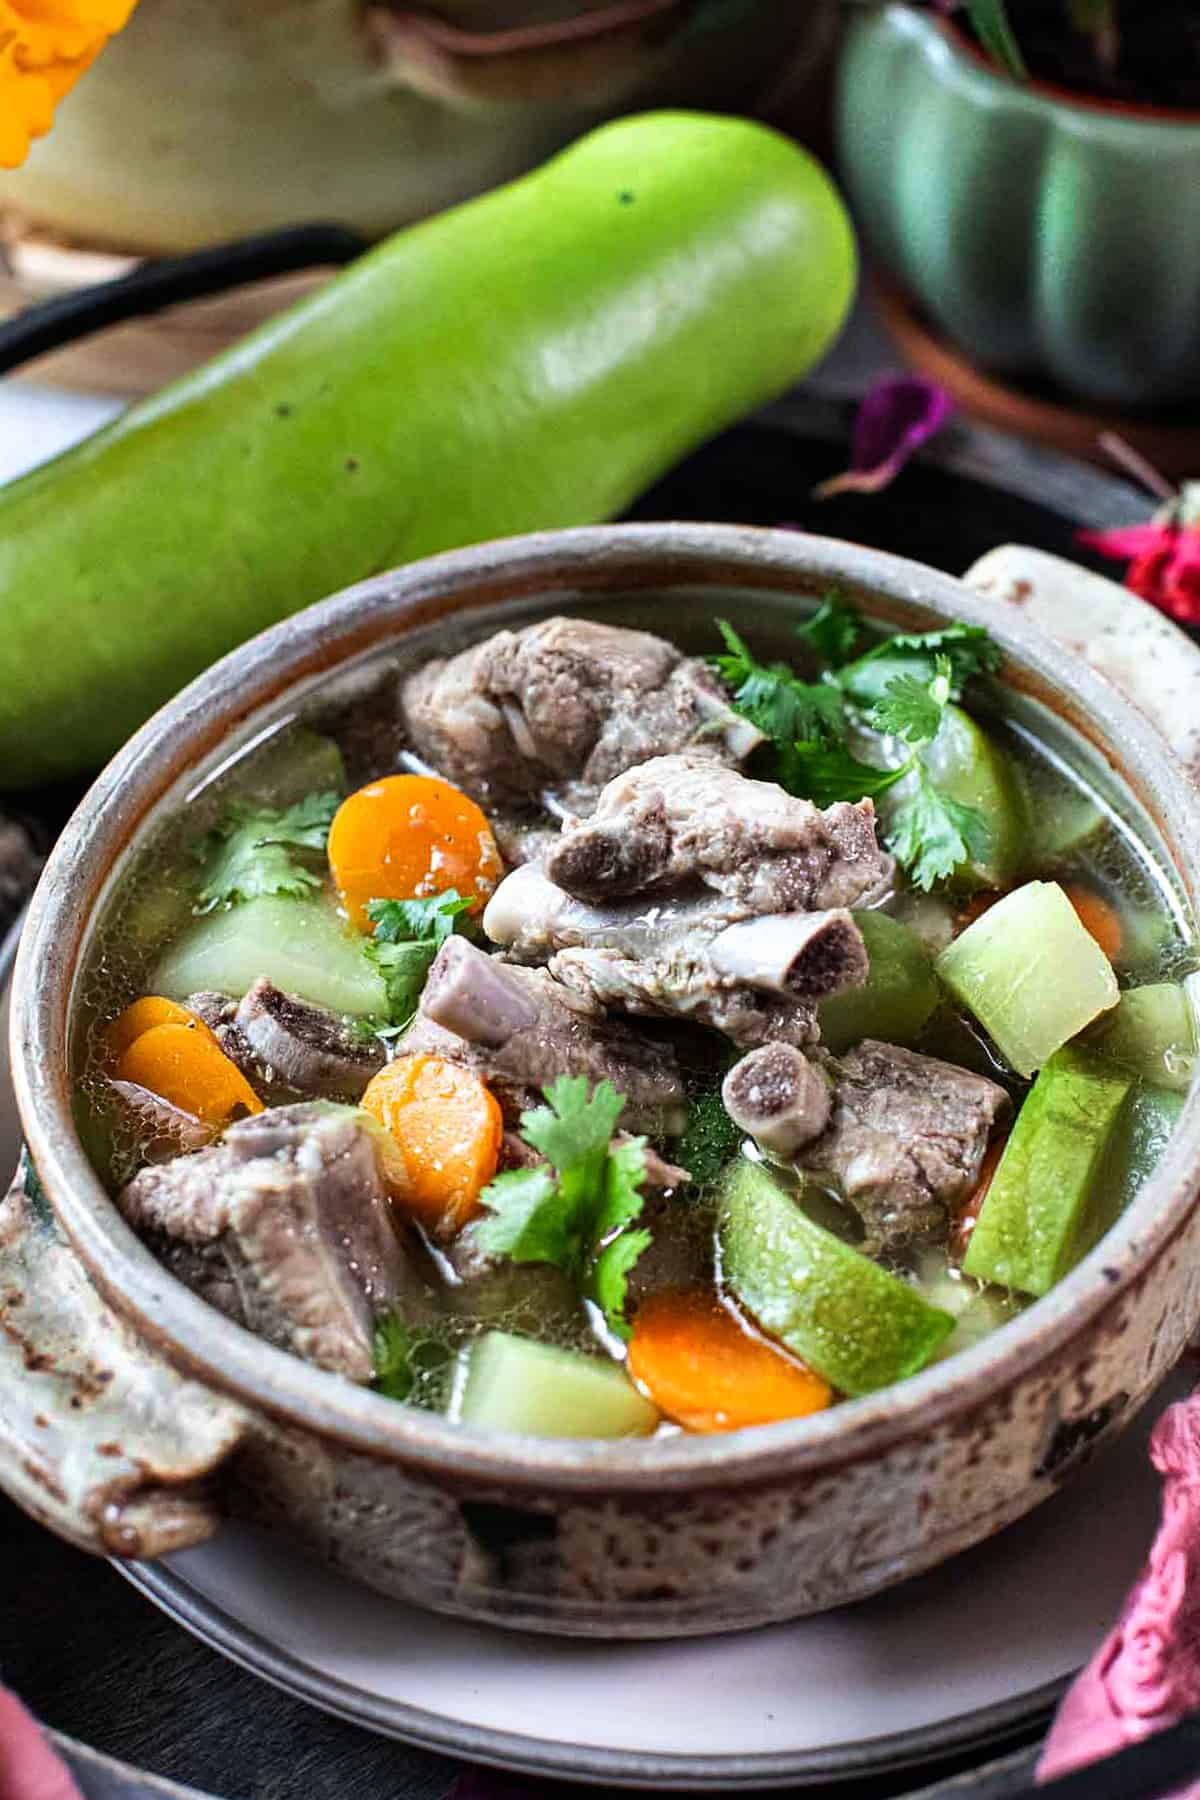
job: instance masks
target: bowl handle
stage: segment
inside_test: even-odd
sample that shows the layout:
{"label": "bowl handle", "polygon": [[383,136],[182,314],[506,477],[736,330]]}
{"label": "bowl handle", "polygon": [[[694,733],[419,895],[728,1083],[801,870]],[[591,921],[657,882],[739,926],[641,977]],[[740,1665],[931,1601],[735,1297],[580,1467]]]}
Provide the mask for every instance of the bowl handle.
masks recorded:
{"label": "bowl handle", "polygon": [[80,1548],[103,1555],[146,1559],[194,1545],[211,1536],[221,1517],[205,1482],[243,1441],[250,1420],[246,1410],[188,1379],[135,1335],[99,1294],[60,1229],[27,1153],[0,1208],[0,1488],[35,1518]]}
{"label": "bowl handle", "polygon": [[1026,546],[1004,545],[985,554],[963,577],[969,586],[997,601],[1019,608],[1025,618],[1078,656],[1123,693],[1157,727],[1193,777],[1200,783],[1200,647],[1166,616],[1116,582],[1052,554]]}

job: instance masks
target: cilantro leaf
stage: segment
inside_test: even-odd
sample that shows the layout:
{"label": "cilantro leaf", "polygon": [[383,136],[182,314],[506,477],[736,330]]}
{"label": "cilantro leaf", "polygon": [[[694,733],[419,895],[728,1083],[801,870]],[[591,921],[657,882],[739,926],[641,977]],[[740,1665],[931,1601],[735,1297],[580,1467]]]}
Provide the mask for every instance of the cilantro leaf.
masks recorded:
{"label": "cilantro leaf", "polygon": [[524,1114],[521,1121],[523,1138],[542,1153],[561,1175],[582,1166],[594,1167],[607,1153],[609,1144],[625,1102],[608,1080],[600,1082],[590,1095],[586,1076],[562,1076],[543,1091],[549,1105]]}
{"label": "cilantro leaf", "polygon": [[470,909],[471,899],[463,897],[453,888],[426,898],[410,900],[371,900],[367,906],[368,916],[375,925],[374,942],[394,943],[431,938],[439,945],[454,932],[456,920]]}
{"label": "cilantro leaf", "polygon": [[619,1234],[600,1250],[594,1261],[591,1280],[591,1296],[604,1313],[607,1323],[617,1336],[628,1339],[631,1334],[625,1316],[628,1294],[628,1278],[639,1259],[652,1242],[651,1233],[644,1228]]}
{"label": "cilantro leaf", "polygon": [[419,900],[371,900],[366,910],[375,927],[373,936],[364,941],[364,954],[382,976],[387,994],[389,1032],[408,1026],[415,1012],[432,962],[444,942],[454,932],[460,918],[469,910],[471,902],[453,889]]}
{"label": "cilantro leaf", "polygon": [[787,784],[791,791],[810,799],[818,806],[825,807],[841,801],[856,802],[865,798],[877,799],[910,772],[911,762],[892,769],[882,768],[860,761],[844,746],[833,746],[815,742],[802,743],[793,745],[786,758],[790,778]]}
{"label": "cilantro leaf", "polygon": [[831,589],[824,597],[814,615],[795,629],[795,635],[807,644],[823,663],[835,667],[846,662],[852,655],[862,634],[862,623],[859,613],[842,600],[838,589]]}
{"label": "cilantro leaf", "polygon": [[900,674],[890,680],[883,694],[870,711],[870,721],[874,729],[886,735],[899,736],[915,748],[932,744],[940,729],[951,690],[952,673],[949,658],[938,654],[932,679],[926,681],[911,673]]}
{"label": "cilantro leaf", "polygon": [[1000,665],[1001,653],[984,627],[958,623],[925,633],[895,634],[838,671],[834,679],[845,694],[860,704],[870,704],[879,698],[892,679],[906,672],[929,683],[937,672],[937,658],[944,657],[949,663],[949,699],[960,699],[966,682],[974,675],[992,672]]}
{"label": "cilantro leaf", "polygon": [[[760,665],[731,625],[717,620],[727,651],[712,661],[734,691],[733,703],[773,741],[773,777],[787,790],[822,806],[880,798],[903,783],[890,810],[888,845],[918,887],[928,888],[982,851],[988,834],[979,813],[938,789],[923,756],[937,738],[950,702],[960,697],[965,683],[974,675],[997,668],[1001,655],[984,627],[958,623],[925,633],[892,634],[846,665],[829,668],[820,684],[801,683],[783,664]],[[853,646],[859,627],[856,616],[832,593],[799,633],[827,664],[835,664]],[[864,762],[850,749],[852,730],[863,726],[906,747],[888,768]]]}
{"label": "cilantro leaf", "polygon": [[641,1215],[643,1204],[641,1185],[646,1176],[645,1137],[627,1137],[609,1149],[604,1170],[602,1201],[594,1222],[597,1239],[606,1242]]}
{"label": "cilantro leaf", "polygon": [[268,808],[237,801],[205,842],[206,876],[198,896],[200,910],[209,911],[218,906],[270,896],[302,896],[319,888],[324,877],[294,855],[298,852],[322,853],[341,797],[331,792],[310,795],[287,809]]}
{"label": "cilantro leaf", "polygon": [[471,1227],[476,1243],[488,1254],[508,1256],[515,1262],[542,1261],[564,1267],[572,1263],[576,1249],[569,1229],[570,1223],[552,1169],[541,1166],[498,1174],[480,1198],[492,1213]]}
{"label": "cilantro leaf", "polygon": [[800,680],[783,663],[759,664],[736,631],[725,620],[716,621],[728,651],[711,659],[715,668],[733,692],[731,702],[734,708],[778,745],[801,739],[839,737],[844,725],[845,701],[838,689],[826,683],[807,683]]}
{"label": "cilantro leaf", "polygon": [[402,943],[366,941],[363,952],[382,977],[387,995],[388,1026],[408,1026],[415,1014],[432,963],[437,953],[438,944],[433,938]]}
{"label": "cilantro leaf", "polygon": [[411,1364],[412,1335],[397,1314],[391,1313],[380,1318],[375,1325],[373,1349],[374,1371],[374,1386],[388,1398],[401,1401],[408,1399],[415,1382],[415,1373]]}
{"label": "cilantro leaf", "polygon": [[547,1158],[545,1165],[498,1175],[480,1197],[489,1214],[469,1227],[475,1242],[486,1253],[508,1256],[516,1262],[549,1262],[561,1267],[582,1293],[598,1302],[612,1330],[627,1335],[624,1315],[627,1275],[649,1243],[649,1233],[628,1231],[645,1204],[639,1187],[645,1176],[644,1138],[632,1138],[613,1144],[613,1132],[626,1102],[607,1080],[590,1092],[586,1077],[563,1077],[544,1090],[547,1105],[525,1112],[520,1123],[523,1139]]}
{"label": "cilantro leaf", "polygon": [[986,856],[989,839],[987,828],[978,811],[954,800],[937,788],[919,758],[915,765],[916,780],[911,792],[901,797],[893,813],[885,843],[916,885],[927,892],[938,881],[948,878],[965,861]]}

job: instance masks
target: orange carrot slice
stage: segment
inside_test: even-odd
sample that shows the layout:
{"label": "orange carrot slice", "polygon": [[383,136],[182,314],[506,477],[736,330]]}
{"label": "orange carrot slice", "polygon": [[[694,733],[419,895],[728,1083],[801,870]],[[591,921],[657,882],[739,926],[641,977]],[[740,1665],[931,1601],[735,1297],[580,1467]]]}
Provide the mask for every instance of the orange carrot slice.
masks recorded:
{"label": "orange carrot slice", "polygon": [[225,1125],[240,1113],[260,1113],[264,1106],[243,1074],[222,1050],[212,1033],[192,1019],[190,1023],[164,1022],[144,1031],[123,1051],[114,1071],[117,1080],[136,1084],[208,1124]]}
{"label": "orange carrot slice", "polygon": [[188,1009],[162,996],[145,996],[127,1007],[110,1025],[105,1034],[105,1045],[110,1062],[117,1061],[135,1040],[151,1028],[164,1024],[176,1024],[198,1031],[216,1043],[216,1039],[210,1028]]}
{"label": "orange carrot slice", "polygon": [[464,793],[438,778],[406,774],[387,777],[359,790],[344,801],[335,816],[328,839],[328,855],[335,883],[348,916],[364,931],[371,929],[365,910],[368,900],[426,898],[451,889],[472,900],[472,912],[481,911],[503,872],[492,831],[482,810]]}
{"label": "orange carrot slice", "polygon": [[962,1262],[1007,1141],[1006,1133],[992,1142],[985,1154],[976,1186],[967,1200],[953,1227],[949,1247],[950,1256],[955,1262]]}
{"label": "orange carrot slice", "polygon": [[1094,890],[1082,884],[1066,884],[1064,890],[1081,922],[1110,961],[1116,961],[1120,956],[1123,940],[1123,929],[1119,914],[1114,906]]}
{"label": "orange carrot slice", "polygon": [[664,1414],[693,1432],[717,1433],[804,1416],[828,1407],[833,1399],[831,1387],[813,1371],[742,1327],[734,1315],[706,1293],[666,1289],[649,1297],[638,1307],[628,1354],[629,1372]]}
{"label": "orange carrot slice", "polygon": [[400,1153],[385,1171],[397,1207],[433,1230],[452,1234],[480,1210],[479,1196],[496,1174],[503,1133],[502,1111],[492,1092],[476,1074],[447,1059],[430,1055],[402,1057],[381,1070],[370,1082],[360,1104],[386,1129]]}

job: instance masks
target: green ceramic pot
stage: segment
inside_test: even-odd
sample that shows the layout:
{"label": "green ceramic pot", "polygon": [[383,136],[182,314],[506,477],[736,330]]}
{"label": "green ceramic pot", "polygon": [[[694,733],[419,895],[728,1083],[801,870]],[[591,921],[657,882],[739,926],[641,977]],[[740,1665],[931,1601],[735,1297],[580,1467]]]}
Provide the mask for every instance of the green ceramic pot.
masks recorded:
{"label": "green ceramic pot", "polygon": [[1021,86],[990,68],[944,21],[895,3],[868,14],[850,32],[839,79],[838,128],[842,174],[876,255],[942,330],[984,368],[1020,379],[1046,379],[1080,399],[1125,410],[1182,406],[1200,400],[1200,115],[1115,106],[1037,86]]}

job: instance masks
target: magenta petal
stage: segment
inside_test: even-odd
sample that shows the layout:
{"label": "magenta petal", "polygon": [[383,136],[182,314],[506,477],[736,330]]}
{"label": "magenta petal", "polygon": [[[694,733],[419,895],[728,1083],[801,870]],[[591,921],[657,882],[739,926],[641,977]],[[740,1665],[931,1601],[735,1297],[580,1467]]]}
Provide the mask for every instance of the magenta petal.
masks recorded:
{"label": "magenta petal", "polygon": [[1081,530],[1076,533],[1076,539],[1080,544],[1108,557],[1120,560],[1131,560],[1169,545],[1176,534],[1176,527],[1167,524],[1150,523],[1101,531]]}
{"label": "magenta petal", "polygon": [[[1170,1407],[1156,1425],[1151,1441],[1151,1459],[1163,1478],[1161,1522],[1146,1565],[1128,1597],[1121,1618],[1068,1691],[1044,1745],[1036,1775],[1041,1783],[1111,1754],[1166,1727],[1200,1706],[1200,1590],[1190,1578],[1200,1546],[1200,1401],[1195,1395]],[[1200,1800],[1200,1784],[1191,1782],[1175,1792],[1175,1800]]]}
{"label": "magenta petal", "polygon": [[916,450],[942,428],[955,408],[949,395],[935,383],[915,375],[883,378],[864,397],[856,418],[850,470],[820,484],[814,491],[815,498],[826,498],[845,491],[876,492],[887,486]]}

